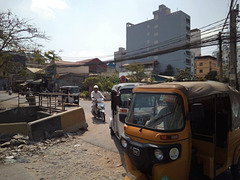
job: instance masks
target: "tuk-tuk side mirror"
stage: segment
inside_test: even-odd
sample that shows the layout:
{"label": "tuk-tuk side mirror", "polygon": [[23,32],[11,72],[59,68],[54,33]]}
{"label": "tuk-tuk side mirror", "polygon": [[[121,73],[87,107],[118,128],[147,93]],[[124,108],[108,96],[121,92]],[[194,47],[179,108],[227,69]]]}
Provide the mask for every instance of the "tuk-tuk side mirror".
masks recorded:
{"label": "tuk-tuk side mirror", "polygon": [[189,118],[191,122],[199,122],[203,120],[205,115],[204,114],[204,108],[203,104],[199,103],[194,103],[196,104],[192,104],[190,108],[191,108],[191,110],[188,115]]}
{"label": "tuk-tuk side mirror", "polygon": [[114,98],[115,103],[117,106],[121,106],[122,102],[121,103],[121,99],[119,95],[116,95]]}

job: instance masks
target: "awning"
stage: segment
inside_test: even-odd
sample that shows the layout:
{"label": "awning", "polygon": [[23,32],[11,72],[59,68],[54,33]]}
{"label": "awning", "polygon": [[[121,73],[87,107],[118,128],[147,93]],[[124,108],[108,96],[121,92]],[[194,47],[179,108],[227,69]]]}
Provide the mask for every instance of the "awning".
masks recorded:
{"label": "awning", "polygon": [[42,70],[41,68],[37,68],[27,67],[27,69],[33,73],[36,73]]}
{"label": "awning", "polygon": [[40,84],[42,81],[42,79],[40,79],[33,81],[32,84]]}
{"label": "awning", "polygon": [[23,82],[25,83],[21,83],[20,86],[24,86],[28,84],[27,82]]}
{"label": "awning", "polygon": [[23,83],[19,84],[22,86],[24,86],[28,84],[40,84],[42,81],[42,79],[40,79],[36,80],[32,81],[34,80],[28,80]]}

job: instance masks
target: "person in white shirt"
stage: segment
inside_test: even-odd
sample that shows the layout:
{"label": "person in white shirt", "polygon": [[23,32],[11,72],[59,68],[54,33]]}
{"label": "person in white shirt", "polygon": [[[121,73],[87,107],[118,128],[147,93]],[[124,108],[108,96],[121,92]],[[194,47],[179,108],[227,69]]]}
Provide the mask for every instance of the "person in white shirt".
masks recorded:
{"label": "person in white shirt", "polygon": [[96,100],[100,98],[104,98],[103,94],[97,89],[99,89],[97,85],[94,85],[93,89],[94,89],[91,93],[92,104],[91,109],[92,107],[92,114],[94,115],[95,114],[96,116],[97,109],[96,104]]}

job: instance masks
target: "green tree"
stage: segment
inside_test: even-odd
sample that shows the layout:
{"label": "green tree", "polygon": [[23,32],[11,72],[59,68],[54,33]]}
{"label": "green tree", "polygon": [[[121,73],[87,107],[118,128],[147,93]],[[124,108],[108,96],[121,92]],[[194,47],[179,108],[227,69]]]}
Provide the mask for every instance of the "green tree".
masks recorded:
{"label": "green tree", "polygon": [[84,80],[83,85],[86,90],[88,90],[89,94],[90,94],[93,89],[94,84],[95,85],[98,85],[100,90],[102,85],[101,86],[99,77],[89,77]]}
{"label": "green tree", "polygon": [[25,19],[20,19],[15,15],[11,14],[13,13],[9,10],[5,12],[0,12],[0,68],[4,66],[7,62],[11,60],[12,59],[7,58],[4,52],[8,51],[17,52],[34,51],[33,50],[40,47],[41,46],[34,41],[34,40],[39,39],[43,39],[47,40],[50,38],[46,36],[44,32],[39,31],[39,29],[30,24],[29,25],[29,20]]}
{"label": "green tree", "polygon": [[167,76],[172,76],[174,72],[173,69],[172,65],[170,64],[168,64],[166,68],[166,69],[163,74]]}
{"label": "green tree", "polygon": [[33,52],[33,55],[34,61],[38,63],[38,64],[42,64],[46,63],[46,59],[41,53],[41,51],[37,50]]}
{"label": "green tree", "polygon": [[124,68],[130,71],[132,73],[129,75],[127,75],[128,80],[131,82],[141,82],[144,78],[148,78],[148,77],[144,72],[144,65],[140,64],[138,64],[135,62],[131,64]]}
{"label": "green tree", "polygon": [[54,50],[50,50],[52,51],[45,52],[44,55],[47,59],[49,63],[50,62],[61,61],[62,60],[61,57],[56,54]]}
{"label": "green tree", "polygon": [[217,80],[217,71],[211,71],[204,77],[208,80],[218,81]]}
{"label": "green tree", "polygon": [[112,79],[105,77],[107,76],[102,75],[100,76],[99,77],[102,91],[106,91],[110,92],[113,85],[114,85],[113,81],[110,80]]}
{"label": "green tree", "polygon": [[0,12],[0,51],[6,50],[7,51],[23,51],[31,49],[37,47],[37,45],[35,41],[34,43],[34,39],[44,39],[48,40],[50,38],[46,36],[44,32],[38,31],[40,30],[30,24],[28,19],[20,19],[15,15],[11,14],[13,13],[9,10],[5,12]]}
{"label": "green tree", "polygon": [[113,75],[109,77],[109,79],[114,85],[120,83],[120,78],[115,74],[113,74]]}
{"label": "green tree", "polygon": [[191,73],[190,68],[185,68],[184,70],[177,68],[176,69],[177,73],[175,77],[175,78],[177,81],[192,80],[193,77]]}

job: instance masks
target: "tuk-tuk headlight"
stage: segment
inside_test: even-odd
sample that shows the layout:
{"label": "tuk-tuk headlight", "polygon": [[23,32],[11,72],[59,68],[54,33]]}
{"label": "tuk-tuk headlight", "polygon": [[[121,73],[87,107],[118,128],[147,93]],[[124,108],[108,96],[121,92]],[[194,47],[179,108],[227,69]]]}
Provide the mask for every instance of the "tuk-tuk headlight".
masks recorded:
{"label": "tuk-tuk headlight", "polygon": [[127,141],[125,139],[121,139],[121,144],[123,148],[126,148],[127,146]]}
{"label": "tuk-tuk headlight", "polygon": [[180,152],[179,154],[179,149],[175,147],[173,148],[171,148],[169,152],[169,156],[171,160],[176,160],[179,156]]}
{"label": "tuk-tuk headlight", "polygon": [[154,154],[157,160],[162,160],[164,156],[163,157],[163,152],[159,149],[155,149],[154,152]]}

